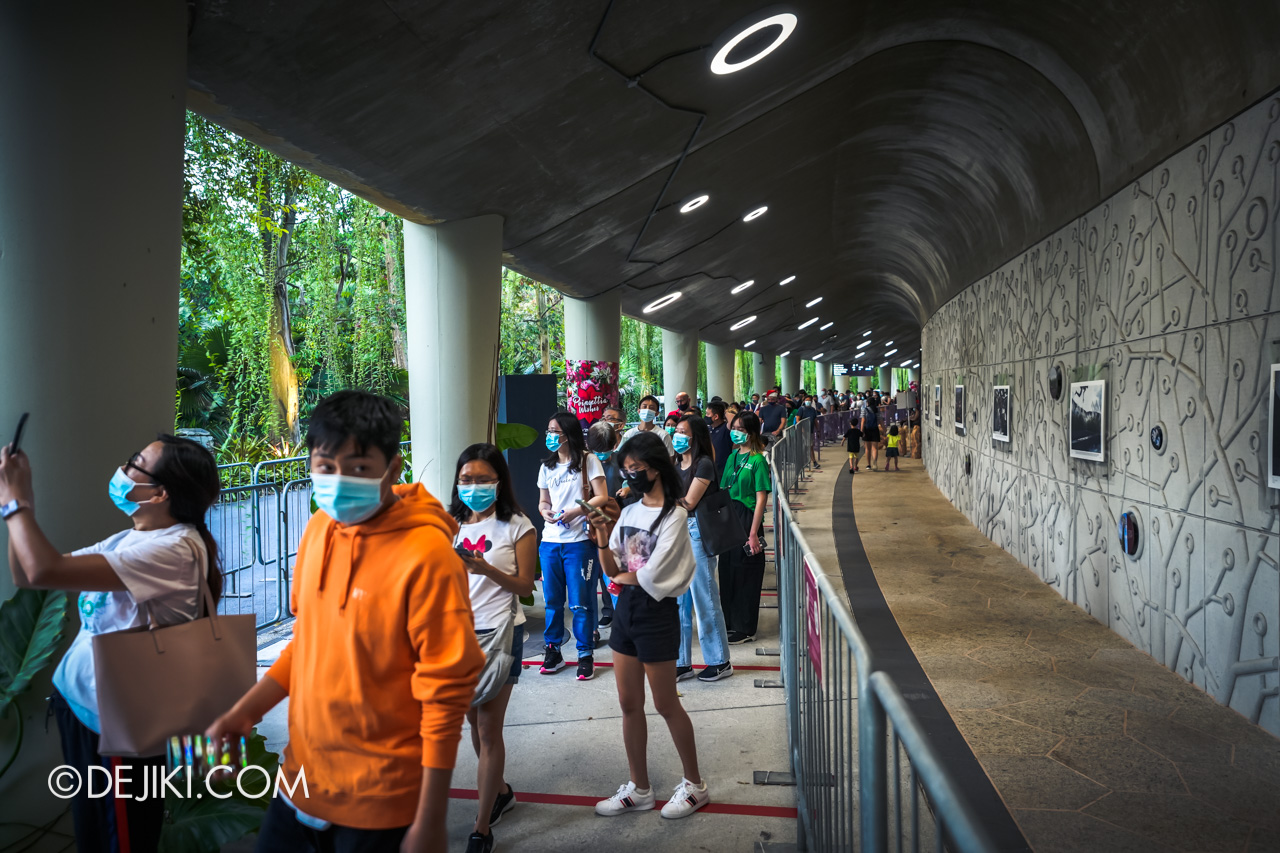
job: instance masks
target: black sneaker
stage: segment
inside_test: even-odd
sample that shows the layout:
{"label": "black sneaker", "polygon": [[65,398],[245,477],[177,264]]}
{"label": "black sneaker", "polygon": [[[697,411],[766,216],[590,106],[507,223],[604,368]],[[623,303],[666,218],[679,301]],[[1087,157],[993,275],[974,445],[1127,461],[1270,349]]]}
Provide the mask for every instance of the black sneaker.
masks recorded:
{"label": "black sneaker", "polygon": [[692,666],[687,666],[679,667],[676,668],[676,681],[679,682],[694,677],[694,671]]}
{"label": "black sneaker", "polygon": [[544,661],[540,670],[541,674],[553,674],[559,671],[565,667],[565,663],[558,647],[549,644],[545,646]]}
{"label": "black sneaker", "polygon": [[610,627],[613,620],[612,614],[601,617],[599,621],[599,626],[602,628]]}
{"label": "black sneaker", "polygon": [[579,655],[577,666],[577,680],[582,681],[591,680],[594,676],[594,665],[593,656],[589,655],[584,656]]}
{"label": "black sneaker", "polygon": [[497,825],[504,814],[514,808],[517,803],[516,797],[513,790],[508,783],[506,793],[500,793],[495,800],[489,821],[490,827]]}
{"label": "black sneaker", "polygon": [[599,648],[601,643],[601,639],[600,632],[597,630],[593,632],[593,648]]}
{"label": "black sneaker", "polygon": [[485,835],[478,833],[472,833],[469,837],[466,853],[493,853],[494,849],[494,839],[492,833]]}
{"label": "black sneaker", "polygon": [[753,635],[746,634],[735,632],[733,632],[728,634],[727,640],[729,644],[734,645],[742,644],[753,641],[755,639]]}
{"label": "black sneaker", "polygon": [[733,669],[731,663],[727,661],[719,665],[707,665],[697,676],[698,680],[704,682],[714,682],[729,677],[733,675]]}

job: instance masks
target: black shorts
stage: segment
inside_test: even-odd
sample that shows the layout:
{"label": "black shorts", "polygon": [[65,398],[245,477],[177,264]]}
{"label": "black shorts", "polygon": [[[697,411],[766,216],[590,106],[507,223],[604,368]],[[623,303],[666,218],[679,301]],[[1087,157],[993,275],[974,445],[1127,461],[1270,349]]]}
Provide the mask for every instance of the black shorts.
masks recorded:
{"label": "black shorts", "polygon": [[886,458],[894,458],[899,457],[899,448],[895,447],[886,448]]}
{"label": "black shorts", "polygon": [[624,585],[616,603],[609,641],[610,650],[634,657],[644,664],[678,660],[680,632],[678,598],[655,600],[640,586]]}
{"label": "black shorts", "polygon": [[863,440],[868,443],[877,443],[881,441],[881,434],[878,426],[868,426],[863,431]]}

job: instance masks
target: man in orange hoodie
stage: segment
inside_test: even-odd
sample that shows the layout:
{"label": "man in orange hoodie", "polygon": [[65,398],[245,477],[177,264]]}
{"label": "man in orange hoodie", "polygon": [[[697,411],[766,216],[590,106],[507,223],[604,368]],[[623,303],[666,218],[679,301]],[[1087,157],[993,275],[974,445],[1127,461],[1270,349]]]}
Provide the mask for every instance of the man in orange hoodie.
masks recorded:
{"label": "man in orange hoodie", "polygon": [[293,577],[290,608],[296,616],[293,638],[263,679],[207,730],[209,736],[244,735],[287,695],[289,737],[283,769],[290,784],[304,771],[308,790],[275,796],[263,821],[256,850],[445,851],[448,791],[461,730],[485,658],[475,638],[466,570],[450,545],[458,525],[421,484],[397,485],[404,462],[398,451],[403,420],[394,402],[364,391],[342,391],[323,400],[312,413],[307,438],[317,510],[302,536]]}

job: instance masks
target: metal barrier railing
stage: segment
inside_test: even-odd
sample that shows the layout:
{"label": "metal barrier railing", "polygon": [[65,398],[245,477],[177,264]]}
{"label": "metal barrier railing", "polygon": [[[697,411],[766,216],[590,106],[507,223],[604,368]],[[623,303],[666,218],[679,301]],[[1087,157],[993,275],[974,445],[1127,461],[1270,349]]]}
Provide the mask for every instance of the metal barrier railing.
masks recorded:
{"label": "metal barrier railing", "polygon": [[775,479],[774,522],[779,603],[781,668],[788,722],[788,749],[797,789],[799,849],[818,851],[916,851],[929,848],[969,853],[993,849],[986,834],[892,679],[884,672],[876,672],[874,655],[845,599],[822,570],[794,518],[788,493],[801,483],[816,429],[789,429],[769,451]]}
{"label": "metal barrier railing", "polygon": [[[232,614],[255,613],[259,632],[284,620],[289,614],[288,604],[291,575],[302,534],[311,515],[311,482],[308,456],[295,456],[254,463],[234,463],[218,466],[222,491],[218,501],[209,511],[205,520],[222,554],[225,592],[218,611]],[[411,441],[399,443],[406,462],[401,482],[409,481]]]}

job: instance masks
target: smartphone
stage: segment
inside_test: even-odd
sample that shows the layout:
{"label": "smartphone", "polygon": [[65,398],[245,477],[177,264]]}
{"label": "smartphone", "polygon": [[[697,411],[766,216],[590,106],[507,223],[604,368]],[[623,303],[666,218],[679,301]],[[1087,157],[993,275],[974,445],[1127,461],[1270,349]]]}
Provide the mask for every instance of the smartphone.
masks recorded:
{"label": "smartphone", "polygon": [[24,412],[20,417],[14,437],[9,446],[11,454],[15,454],[19,451],[21,439],[24,431],[25,424],[29,416],[29,412]]}
{"label": "smartphone", "polygon": [[599,508],[582,499],[578,499],[577,502],[582,509],[589,514],[601,517],[610,522],[615,520],[610,516]]}
{"label": "smartphone", "polygon": [[467,558],[473,558],[477,555],[472,550],[464,548],[460,546],[455,546],[454,550],[460,557]]}

